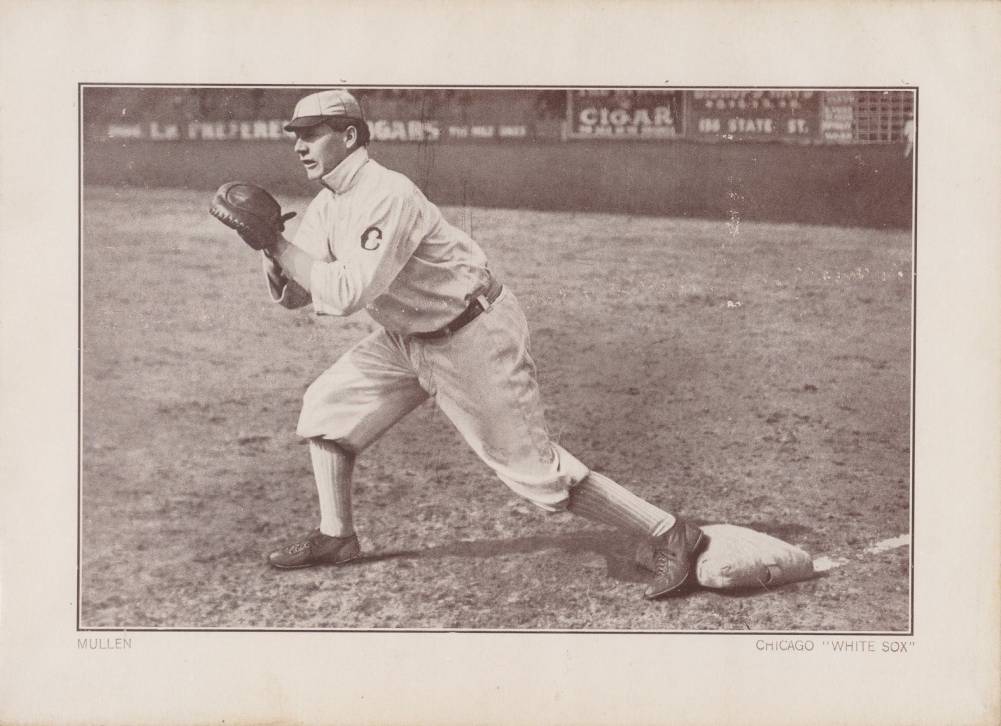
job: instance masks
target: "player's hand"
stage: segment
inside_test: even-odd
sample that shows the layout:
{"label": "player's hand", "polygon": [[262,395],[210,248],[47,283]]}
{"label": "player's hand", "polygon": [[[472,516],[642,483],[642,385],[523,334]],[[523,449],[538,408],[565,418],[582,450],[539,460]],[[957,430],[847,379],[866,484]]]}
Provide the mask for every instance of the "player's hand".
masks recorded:
{"label": "player's hand", "polygon": [[261,187],[245,182],[229,182],[219,187],[210,204],[209,212],[229,227],[237,231],[242,239],[254,250],[266,250],[277,244],[282,238],[285,222],[295,216],[295,212],[283,214],[280,205],[274,197]]}

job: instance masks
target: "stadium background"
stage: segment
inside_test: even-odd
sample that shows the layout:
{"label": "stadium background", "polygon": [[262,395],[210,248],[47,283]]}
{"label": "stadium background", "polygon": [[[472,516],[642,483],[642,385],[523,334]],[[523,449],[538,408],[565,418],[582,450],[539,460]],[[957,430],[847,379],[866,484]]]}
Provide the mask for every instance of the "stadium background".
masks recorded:
{"label": "stadium background", "polygon": [[[380,161],[413,177],[434,201],[445,204],[572,211],[578,210],[906,229],[911,224],[912,162],[904,128],[914,112],[914,92],[901,90],[762,90],[356,89],[367,115]],[[85,183],[212,190],[232,178],[250,178],[282,194],[307,195],[312,191],[289,148],[281,123],[307,88],[258,88],[84,87],[82,103]]]}

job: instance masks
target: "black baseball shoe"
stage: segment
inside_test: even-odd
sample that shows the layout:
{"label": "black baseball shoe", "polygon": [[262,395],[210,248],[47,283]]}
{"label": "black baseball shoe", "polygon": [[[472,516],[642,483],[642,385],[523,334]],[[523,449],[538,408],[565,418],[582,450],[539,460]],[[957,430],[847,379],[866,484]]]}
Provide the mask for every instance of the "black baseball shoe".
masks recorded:
{"label": "black baseball shoe", "polygon": [[269,564],[280,569],[294,569],[320,565],[336,565],[346,563],[359,557],[361,553],[359,542],[355,534],[343,537],[336,537],[325,535],[317,528],[304,538],[269,554]]}
{"label": "black baseball shoe", "polygon": [[705,536],[698,527],[678,519],[668,531],[658,536],[649,538],[639,546],[636,559],[637,563],[654,571],[655,576],[643,595],[648,599],[677,595],[688,591],[695,582],[695,563]]}

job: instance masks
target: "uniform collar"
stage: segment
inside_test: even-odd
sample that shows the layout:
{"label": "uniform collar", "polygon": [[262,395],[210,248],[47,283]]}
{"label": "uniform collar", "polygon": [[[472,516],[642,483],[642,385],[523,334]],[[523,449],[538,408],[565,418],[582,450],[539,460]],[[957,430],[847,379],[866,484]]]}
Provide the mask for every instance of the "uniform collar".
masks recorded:
{"label": "uniform collar", "polygon": [[336,194],[341,194],[347,191],[354,185],[359,171],[369,160],[368,152],[366,147],[360,147],[348,155],[331,171],[321,179],[322,184]]}

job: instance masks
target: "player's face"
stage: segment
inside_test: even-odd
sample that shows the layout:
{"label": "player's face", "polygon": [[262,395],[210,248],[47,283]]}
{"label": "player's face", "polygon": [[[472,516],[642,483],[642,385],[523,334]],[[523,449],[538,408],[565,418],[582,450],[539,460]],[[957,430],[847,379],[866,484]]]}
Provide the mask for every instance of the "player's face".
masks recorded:
{"label": "player's face", "polygon": [[348,141],[344,132],[337,132],[327,125],[321,124],[296,131],[296,140],[294,149],[305,169],[309,180],[315,180],[320,179],[334,169],[348,154]]}

